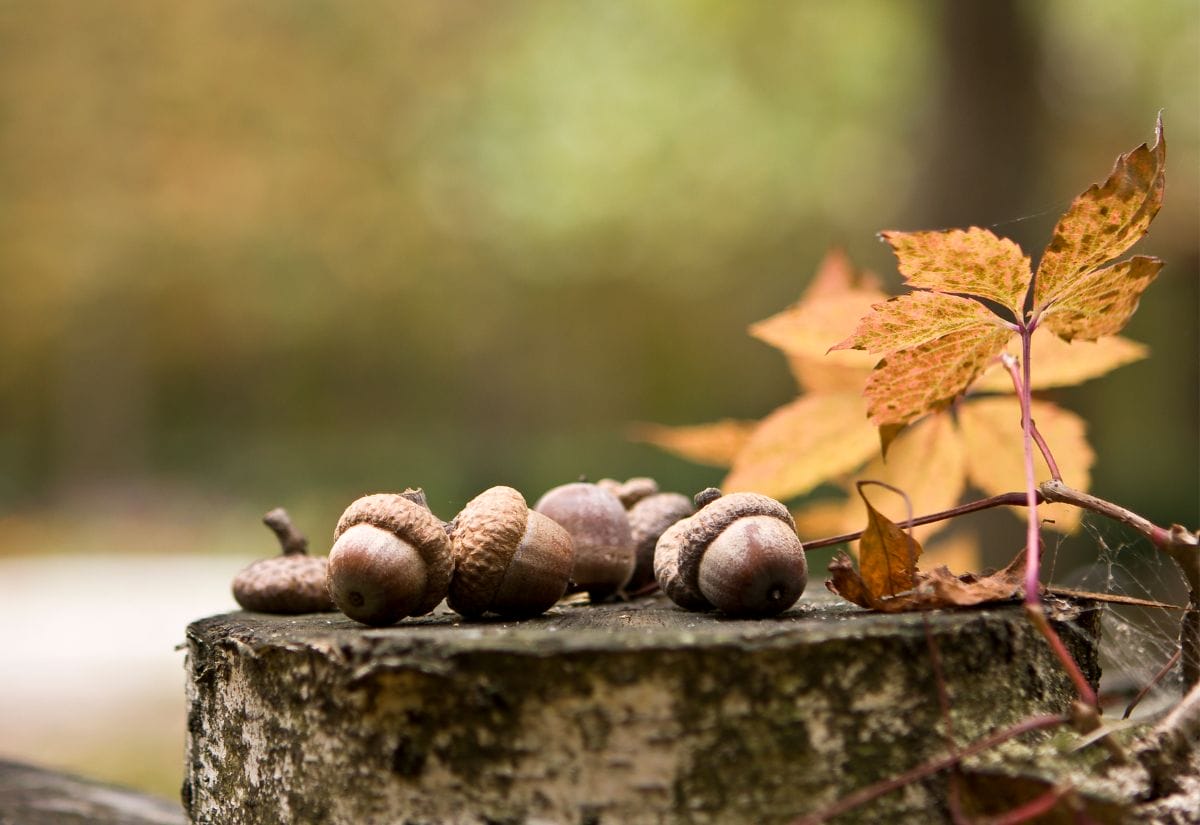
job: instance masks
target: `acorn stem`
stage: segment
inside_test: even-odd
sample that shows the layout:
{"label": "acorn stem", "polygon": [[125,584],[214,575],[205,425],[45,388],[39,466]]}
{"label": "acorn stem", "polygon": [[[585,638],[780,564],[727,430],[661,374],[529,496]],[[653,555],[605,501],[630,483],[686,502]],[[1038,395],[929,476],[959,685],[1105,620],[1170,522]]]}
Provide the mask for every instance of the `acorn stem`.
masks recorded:
{"label": "acorn stem", "polygon": [[280,544],[283,555],[303,555],[307,553],[308,540],[293,524],[285,508],[279,507],[270,511],[263,516],[263,523],[274,533]]}

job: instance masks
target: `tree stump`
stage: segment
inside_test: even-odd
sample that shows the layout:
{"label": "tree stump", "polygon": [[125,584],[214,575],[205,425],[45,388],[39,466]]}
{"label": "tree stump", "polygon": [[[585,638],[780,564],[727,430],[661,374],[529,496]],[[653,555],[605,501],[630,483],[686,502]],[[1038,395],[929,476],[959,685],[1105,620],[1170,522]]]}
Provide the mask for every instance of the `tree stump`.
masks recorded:
{"label": "tree stump", "polygon": [[[1074,695],[1066,676],[1019,606],[890,616],[870,614],[831,598],[813,598],[774,620],[745,621],[683,612],[658,597],[627,604],[558,606],[544,617],[518,622],[469,622],[442,612],[383,629],[370,629],[333,613],[288,618],[237,612],[196,621],[188,629],[188,760],[183,803],[195,823],[562,823],[566,825],[637,825],[641,823],[783,823],[946,751],[945,737],[929,638],[937,644],[956,737],[960,743],[1034,714],[1065,711]],[[933,822],[946,819],[944,780],[936,777],[906,787],[857,812],[850,821]],[[1099,608],[1059,602],[1052,611],[1058,631],[1093,682],[1098,678]]]}

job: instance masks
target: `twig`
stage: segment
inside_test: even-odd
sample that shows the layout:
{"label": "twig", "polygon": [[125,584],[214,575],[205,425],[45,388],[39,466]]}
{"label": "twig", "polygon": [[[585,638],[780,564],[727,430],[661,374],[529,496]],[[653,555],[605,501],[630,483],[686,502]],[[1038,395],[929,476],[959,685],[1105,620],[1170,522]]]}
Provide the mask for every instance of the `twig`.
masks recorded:
{"label": "twig", "polygon": [[[919,526],[1001,506],[1022,506],[1026,504],[1026,498],[1024,493],[1013,492],[982,499],[942,511],[915,517],[910,521],[913,526]],[[845,534],[812,540],[801,541],[806,550],[848,543],[860,539],[864,530]]]}
{"label": "twig", "polygon": [[940,772],[959,763],[963,760],[1025,733],[1057,726],[1069,721],[1068,717],[1060,715],[1031,717],[1012,726],[978,740],[964,747],[955,753],[943,756],[925,763],[898,775],[858,790],[819,811],[794,820],[790,825],[816,825],[861,806],[890,792]]}
{"label": "twig", "polygon": [[1038,488],[1044,500],[1064,502],[1102,515],[1128,525],[1149,538],[1159,550],[1169,555],[1179,568],[1189,588],[1189,611],[1182,616],[1180,630],[1180,647],[1183,666],[1183,683],[1185,691],[1200,683],[1200,612],[1200,548],[1200,535],[1177,525],[1164,529],[1139,515],[1120,506],[1070,487],[1058,481],[1046,481]]}

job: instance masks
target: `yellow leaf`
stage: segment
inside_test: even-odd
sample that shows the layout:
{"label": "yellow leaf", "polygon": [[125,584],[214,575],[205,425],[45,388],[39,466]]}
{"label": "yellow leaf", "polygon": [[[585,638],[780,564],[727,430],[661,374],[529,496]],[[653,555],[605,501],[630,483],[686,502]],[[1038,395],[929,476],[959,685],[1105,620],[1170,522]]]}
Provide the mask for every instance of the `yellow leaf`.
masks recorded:
{"label": "yellow leaf", "polygon": [[802,542],[838,535],[844,531],[851,532],[854,528],[844,529],[844,514],[846,507],[845,499],[824,499],[807,503],[791,512],[796,525],[796,531]]}
{"label": "yellow leaf", "polygon": [[[963,441],[949,413],[939,413],[925,418],[908,428],[892,441],[886,461],[878,457],[856,474],[857,478],[881,481],[904,491],[912,503],[914,515],[922,515],[947,509],[957,504],[964,490],[967,467],[967,458]],[[902,523],[908,518],[902,498],[877,495],[878,508],[895,522]],[[846,501],[842,529],[853,530],[859,522],[861,512],[853,499]],[[947,521],[916,527],[913,534],[922,541],[949,525]]]}
{"label": "yellow leaf", "polygon": [[876,279],[868,273],[856,273],[844,253],[835,249],[826,254],[814,279],[799,302],[783,311],[750,326],[749,330],[752,335],[784,352],[794,375],[802,390],[813,392],[835,392],[859,388],[878,358],[862,352],[829,352],[830,348],[856,326],[860,318],[870,310],[871,304],[886,298]]}
{"label": "yellow leaf", "polygon": [[942,337],[916,347],[892,353],[879,363],[868,379],[865,392],[870,420],[877,425],[906,423],[947,405],[965,389],[1002,351],[1012,332],[1005,328],[978,325]]}
{"label": "yellow leaf", "polygon": [[930,570],[940,567],[945,567],[955,573],[964,573],[979,570],[982,564],[982,553],[978,534],[972,531],[954,533],[948,536],[939,535],[935,542],[926,545],[922,557],[921,569]]}
{"label": "yellow leaf", "polygon": [[[1019,401],[1014,396],[976,399],[963,404],[958,411],[959,424],[966,443],[968,475],[971,482],[989,495],[1025,490],[1024,463]],[[1065,481],[1075,488],[1086,491],[1090,484],[1090,470],[1094,455],[1086,439],[1085,424],[1077,415],[1047,402],[1033,401],[1032,418],[1051,449]],[[1040,518],[1051,528],[1064,533],[1072,532],[1079,526],[1080,510],[1066,504],[1042,504],[1038,509]],[[1038,483],[1052,476],[1035,445],[1035,475]]]}
{"label": "yellow leaf", "polygon": [[752,335],[792,356],[799,356],[817,359],[822,358],[858,324],[860,318],[870,311],[872,304],[886,298],[885,294],[876,290],[854,289],[812,299],[806,298],[783,311],[750,326],[749,330]]}
{"label": "yellow leaf", "polygon": [[868,516],[867,524],[859,543],[859,574],[868,593],[877,599],[894,596],[912,588],[921,551],[920,544],[905,531],[874,508],[864,493],[860,483],[858,491],[866,507]]}
{"label": "yellow leaf", "polygon": [[876,432],[865,420],[862,397],[856,393],[803,396],[774,411],[763,420],[739,454],[723,485],[726,491],[754,491],[783,500],[803,494],[829,478],[853,470],[877,450]]}
{"label": "yellow leaf", "polygon": [[1118,158],[1108,179],[1102,184],[1094,184],[1076,198],[1057,224],[1039,265],[1034,291],[1034,314],[1039,314],[1077,288],[1081,276],[1122,254],[1144,235],[1161,206],[1164,191],[1166,145],[1160,117],[1156,125],[1156,143],[1152,148],[1144,144]]}
{"label": "yellow leaf", "polygon": [[898,267],[910,286],[935,290],[941,292],[962,293],[990,299],[1008,308],[1016,319],[1023,318],[1023,306],[1031,278],[1030,260],[1016,244],[977,226],[964,230],[910,232],[886,231],[880,234],[892,247],[898,259]]}
{"label": "yellow leaf", "polygon": [[[1149,351],[1144,345],[1118,336],[1108,336],[1093,342],[1082,341],[1066,342],[1048,330],[1040,328],[1034,332],[1031,343],[1032,388],[1036,390],[1075,385],[1146,357]],[[1013,393],[1013,386],[1007,371],[998,363],[988,369],[972,387],[972,391]],[[1007,348],[1008,352],[1019,359],[1021,354],[1020,339],[1014,338]]]}
{"label": "yellow leaf", "polygon": [[881,286],[877,277],[867,270],[860,271],[856,270],[845,251],[838,247],[830,247],[821,261],[813,278],[803,294],[803,299],[814,299],[841,293],[853,288],[879,291]]}
{"label": "yellow leaf", "polygon": [[1128,261],[1088,273],[1075,280],[1069,292],[1053,303],[1042,313],[1043,324],[1067,341],[1078,339],[1089,341],[1119,332],[1137,309],[1141,295],[1156,277],[1163,264],[1160,259],[1138,256]]}
{"label": "yellow leaf", "polygon": [[835,393],[854,392],[859,393],[879,357],[866,352],[854,350],[841,350],[816,358],[797,356],[788,356],[788,365],[801,391],[812,393]]}
{"label": "yellow leaf", "polygon": [[752,431],[758,426],[758,422],[726,419],[714,423],[688,426],[669,426],[650,424],[634,425],[630,436],[635,440],[652,444],[680,457],[699,463],[722,467],[732,466],[735,458],[747,442]]}

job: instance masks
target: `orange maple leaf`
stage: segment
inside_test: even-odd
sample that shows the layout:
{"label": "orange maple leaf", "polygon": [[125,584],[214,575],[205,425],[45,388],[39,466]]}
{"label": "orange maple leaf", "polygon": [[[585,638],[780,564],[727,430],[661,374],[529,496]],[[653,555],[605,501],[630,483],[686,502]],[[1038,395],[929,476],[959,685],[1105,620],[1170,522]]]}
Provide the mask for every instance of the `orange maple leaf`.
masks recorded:
{"label": "orange maple leaf", "polygon": [[[861,388],[871,374],[876,357],[854,350],[828,352],[831,344],[885,296],[870,273],[857,273],[843,252],[831,250],[797,304],[750,326],[750,333],[784,352],[802,393],[758,422],[729,420],[677,427],[648,424],[635,426],[631,436],[691,461],[731,468],[722,485],[727,490],[753,490],[787,501],[804,495],[823,483],[843,488],[846,497],[812,502],[796,515],[805,536],[852,530],[861,524],[861,508],[850,496],[853,476],[879,479],[905,490],[918,514],[946,509],[958,503],[969,482],[989,495],[1021,488],[1019,445],[1011,437],[999,437],[992,424],[1018,427],[1019,409],[1008,374],[1001,369],[985,370],[955,415],[935,414],[903,430],[892,445],[886,464],[880,456],[876,431],[867,419]],[[1076,384],[1146,356],[1145,346],[1119,337],[1069,344],[1041,330],[1031,339],[1041,367],[1033,374],[1033,389]],[[1065,448],[1059,465],[1081,489],[1086,489],[1092,457],[1079,417],[1048,403],[1036,402],[1033,414],[1048,438]],[[1041,507],[1050,525],[1065,532],[1078,524],[1077,511],[1065,505]],[[951,549],[956,570],[967,566],[977,550]],[[916,528],[916,535],[924,542],[947,525],[943,522]],[[878,506],[894,520],[903,520],[893,501]],[[1041,477],[1049,478],[1049,471],[1041,464]],[[970,411],[982,404],[978,416]]]}
{"label": "orange maple leaf", "polygon": [[[1016,245],[983,229],[883,234],[897,252],[901,272],[916,291],[888,300],[872,274],[856,272],[843,252],[830,251],[797,304],[749,328],[752,334],[784,352],[802,393],[758,422],[731,422],[676,428],[649,425],[636,436],[693,460],[730,467],[724,488],[753,490],[785,500],[803,495],[830,481],[849,492],[851,473],[881,480],[905,490],[917,512],[945,510],[958,502],[968,483],[992,495],[1021,488],[1023,481],[1020,446],[1010,435],[1019,427],[1020,411],[1009,374],[997,367],[1000,352],[1020,354],[1014,334],[1020,322],[1030,329],[1031,390],[1076,384],[1146,356],[1144,346],[1112,335],[1124,325],[1161,264],[1147,257],[1097,269],[1141,238],[1161,204],[1165,141],[1159,121],[1154,147],[1142,146],[1119,158],[1110,177],[1079,195],[1059,222],[1034,278],[1027,258]],[[1038,400],[1031,408],[1040,430],[1059,450],[1060,471],[1085,490],[1093,457],[1079,416]],[[837,523],[852,530],[861,517],[856,504],[816,503],[822,526]],[[1080,523],[1075,508],[1044,505],[1041,511],[1049,526],[1068,533]],[[874,431],[864,411],[890,444],[889,462],[878,456]],[[856,321],[857,331],[831,348],[830,343]],[[919,527],[916,534],[926,540],[944,525]],[[1039,455],[1037,476],[1048,479],[1051,472]],[[941,413],[965,393],[953,416]],[[866,402],[854,391],[866,381]],[[903,514],[884,507],[895,521]]]}
{"label": "orange maple leaf", "polygon": [[1143,255],[1101,269],[1144,235],[1162,203],[1166,146],[1160,117],[1153,147],[1144,144],[1119,157],[1109,178],[1078,196],[1058,223],[1034,276],[1029,260],[1013,242],[984,229],[881,233],[893,249],[907,284],[919,290],[875,305],[853,334],[832,349],[855,349],[883,355],[867,382],[868,416],[876,426],[904,425],[952,403],[993,363],[1020,329],[1029,332],[1044,326],[1065,341],[1092,340],[1118,332],[1136,309],[1141,294],[1155,278],[1163,262]]}

